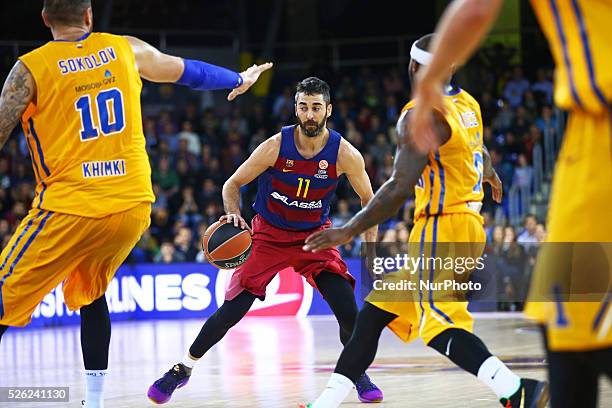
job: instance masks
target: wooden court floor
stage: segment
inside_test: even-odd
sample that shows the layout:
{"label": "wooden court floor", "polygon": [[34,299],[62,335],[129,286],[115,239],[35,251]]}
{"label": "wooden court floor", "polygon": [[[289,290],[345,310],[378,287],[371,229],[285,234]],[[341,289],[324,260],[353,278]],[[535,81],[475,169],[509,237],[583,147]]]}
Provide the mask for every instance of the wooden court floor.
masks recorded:
{"label": "wooden court floor", "polygon": [[[299,320],[292,318],[265,318],[249,317],[241,322],[199,362],[188,385],[177,392],[167,407],[220,407],[279,408],[296,407],[298,402],[312,401],[324,387],[341,348],[338,338],[337,325],[332,318],[315,317]],[[495,395],[470,375],[457,369],[448,361],[418,341],[407,345],[398,340],[391,332],[386,330],[381,340],[377,358],[368,373],[385,392],[385,401],[375,406],[383,408],[430,407],[499,407]],[[106,408],[151,407],[146,395],[147,387],[180,358],[200,328],[201,320],[153,321],[115,323],[113,327],[109,372],[106,387]],[[84,387],[78,327],[31,330],[11,330],[5,335],[0,346],[0,386],[69,386],[71,395],[70,403],[18,404],[0,403],[0,407],[79,407],[84,394]],[[543,355],[539,335],[517,315],[478,318],[475,330],[493,352],[505,361],[519,376],[545,378]],[[603,380],[600,407],[612,407],[612,385]],[[356,407],[361,405],[353,392],[343,406]]]}

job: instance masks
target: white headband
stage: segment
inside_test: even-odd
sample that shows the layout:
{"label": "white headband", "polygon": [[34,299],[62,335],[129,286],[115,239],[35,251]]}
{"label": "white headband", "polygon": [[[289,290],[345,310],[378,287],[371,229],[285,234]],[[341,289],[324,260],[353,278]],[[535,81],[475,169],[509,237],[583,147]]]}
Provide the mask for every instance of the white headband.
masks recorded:
{"label": "white headband", "polygon": [[412,46],[410,51],[410,55],[412,59],[413,59],[418,63],[422,65],[426,65],[430,64],[432,58],[432,54],[431,53],[421,49],[416,46],[416,41]]}

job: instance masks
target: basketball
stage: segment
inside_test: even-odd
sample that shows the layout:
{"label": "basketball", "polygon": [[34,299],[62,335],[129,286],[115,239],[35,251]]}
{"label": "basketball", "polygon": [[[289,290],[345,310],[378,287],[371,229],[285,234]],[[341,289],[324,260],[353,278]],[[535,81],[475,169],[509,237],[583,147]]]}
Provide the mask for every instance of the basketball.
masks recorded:
{"label": "basketball", "polygon": [[205,232],[202,241],[203,250],[208,261],[219,268],[224,269],[229,269],[237,267],[246,261],[251,251],[252,246],[251,233],[246,229],[242,229],[224,221],[217,221],[208,228]]}

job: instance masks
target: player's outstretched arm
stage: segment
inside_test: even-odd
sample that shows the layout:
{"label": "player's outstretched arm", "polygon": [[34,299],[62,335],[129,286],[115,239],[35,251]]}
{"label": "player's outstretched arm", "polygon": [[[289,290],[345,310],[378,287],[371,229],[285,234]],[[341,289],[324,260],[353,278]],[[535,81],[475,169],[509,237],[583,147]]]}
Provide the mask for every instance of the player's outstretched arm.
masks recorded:
{"label": "player's outstretched arm", "polygon": [[36,85],[33,77],[28,69],[22,62],[18,61],[11,70],[5,82],[0,95],[0,149],[4,146],[10,135],[29,104],[34,99],[36,92]]}
{"label": "player's outstretched arm", "polygon": [[456,0],[450,4],[444,13],[438,25],[431,49],[432,57],[431,62],[418,71],[413,97],[417,101],[411,119],[412,132],[420,136],[415,141],[418,149],[423,152],[436,148],[436,140],[432,123],[430,117],[434,107],[441,108],[443,82],[449,77],[449,67],[463,64],[474,52],[488,32],[499,13],[503,0]]}
{"label": "player's outstretched arm", "polygon": [[233,222],[235,226],[241,226],[241,228],[248,228],[248,225],[240,215],[240,188],[245,185],[251,182],[270,167],[274,166],[277,157],[280,149],[280,134],[277,134],[260,144],[249,157],[234,173],[223,185],[222,193],[225,215],[221,217],[221,220],[226,220],[229,222]]}
{"label": "player's outstretched arm", "polygon": [[[413,193],[414,188],[427,162],[428,153],[423,153],[416,149],[414,142],[415,137],[410,132],[408,126],[410,111],[406,111],[400,118],[397,125],[398,133],[398,145],[392,175],[381,187],[367,205],[341,228],[330,229],[318,232],[308,237],[304,249],[314,251],[346,243],[356,235],[375,225],[379,224],[397,213],[404,203]],[[451,129],[440,114],[436,113],[432,119],[436,126],[439,146],[444,143],[450,138]]]}
{"label": "player's outstretched arm", "polygon": [[163,53],[149,44],[135,37],[126,36],[134,52],[137,68],[141,77],[153,82],[168,83],[175,83],[191,87],[192,89],[201,90],[233,89],[228,96],[228,100],[232,100],[237,96],[247,91],[257,80],[262,73],[272,67],[272,63],[252,66],[240,74],[228,69],[200,61],[180,58]]}

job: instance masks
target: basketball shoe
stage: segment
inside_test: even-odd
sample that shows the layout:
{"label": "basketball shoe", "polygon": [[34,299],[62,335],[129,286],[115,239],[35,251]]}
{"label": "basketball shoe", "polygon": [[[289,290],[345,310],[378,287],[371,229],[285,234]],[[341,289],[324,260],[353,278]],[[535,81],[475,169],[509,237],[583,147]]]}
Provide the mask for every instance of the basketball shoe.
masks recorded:
{"label": "basketball shoe", "polygon": [[549,390],[548,383],[544,381],[540,381],[532,379],[527,379],[523,378],[521,381],[521,385],[518,391],[508,399],[502,398],[500,401],[504,408],[544,408],[549,400]]}
{"label": "basketball shoe", "polygon": [[381,390],[374,384],[366,373],[363,373],[357,380],[355,384],[356,389],[358,393],[358,398],[360,401],[365,403],[380,402],[383,400],[383,394]]}
{"label": "basketball shoe", "polygon": [[173,393],[176,389],[184,386],[188,383],[191,373],[191,369],[185,366],[181,363],[176,364],[167,372],[162,377],[157,380],[149,387],[147,395],[152,402],[158,404],[163,404],[169,401]]}
{"label": "basketball shoe", "polygon": [[[355,384],[358,394],[358,398],[361,402],[366,403],[375,403],[383,401],[383,394],[381,390],[372,382],[368,375],[364,373],[357,380]],[[313,403],[307,403],[305,404],[299,404],[297,408],[311,408]]]}

